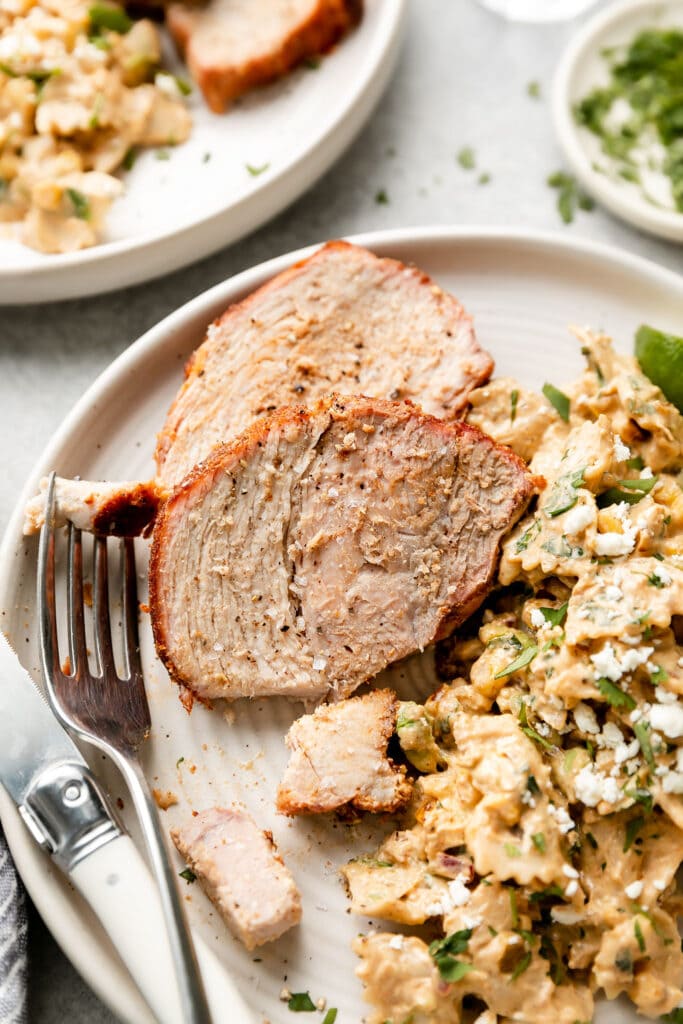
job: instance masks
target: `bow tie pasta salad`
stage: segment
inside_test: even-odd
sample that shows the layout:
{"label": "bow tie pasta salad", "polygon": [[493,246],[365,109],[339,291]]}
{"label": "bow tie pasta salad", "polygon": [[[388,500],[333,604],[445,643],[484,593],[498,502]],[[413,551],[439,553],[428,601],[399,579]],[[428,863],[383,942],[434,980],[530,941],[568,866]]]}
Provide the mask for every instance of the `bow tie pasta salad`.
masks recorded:
{"label": "bow tie pasta salad", "polygon": [[580,334],[588,369],[566,393],[547,386],[545,397],[524,391],[514,380],[498,379],[473,394],[469,420],[516,450],[546,482],[533,507],[505,540],[496,589],[468,631],[441,645],[437,658],[441,677],[449,680],[423,705],[403,703],[397,726],[399,743],[420,776],[402,826],[377,851],[349,863],[343,871],[354,912],[414,927],[411,933],[371,932],[355,940],[371,1024],[449,1024],[476,1019],[478,1023],[583,1024],[592,1020],[597,990],[612,999],[624,992],[645,1016],[679,1021],[683,959],[676,920],[682,909],[674,878],[683,857],[683,498],[679,474],[683,465],[683,418],[630,358],[614,353],[608,337]]}

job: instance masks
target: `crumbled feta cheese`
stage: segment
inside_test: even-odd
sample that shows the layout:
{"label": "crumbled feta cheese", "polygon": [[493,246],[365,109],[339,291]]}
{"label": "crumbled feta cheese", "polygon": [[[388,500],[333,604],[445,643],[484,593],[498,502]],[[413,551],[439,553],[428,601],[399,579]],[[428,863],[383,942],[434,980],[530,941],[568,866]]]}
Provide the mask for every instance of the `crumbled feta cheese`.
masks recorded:
{"label": "crumbled feta cheese", "polygon": [[623,592],[618,586],[612,585],[608,585],[605,590],[605,597],[610,601],[620,601],[624,598]]}
{"label": "crumbled feta cheese", "polygon": [[[551,918],[558,923],[565,925],[571,925],[579,922],[583,918],[583,914],[570,907],[556,906],[551,909]],[[564,891],[568,893],[569,887]]]}
{"label": "crumbled feta cheese", "polygon": [[632,650],[626,651],[620,660],[622,672],[631,672],[641,665],[646,663],[649,658],[654,651],[654,647],[650,646],[644,646]]}
{"label": "crumbled feta cheese", "polygon": [[665,890],[666,884],[665,880],[661,879],[657,879],[652,882],[653,887],[656,891],[661,892]]}
{"label": "crumbled feta cheese", "polygon": [[615,458],[620,462],[624,462],[631,457],[631,453],[630,449],[617,434],[614,443],[614,450]]}
{"label": "crumbled feta cheese", "polygon": [[662,788],[665,793],[676,794],[683,794],[683,772],[679,772],[669,771],[662,779]]}
{"label": "crumbled feta cheese", "polygon": [[610,532],[597,534],[595,539],[594,546],[595,553],[600,556],[615,557],[629,554],[634,549],[636,537],[635,530],[631,529],[622,533]]}
{"label": "crumbled feta cheese", "polygon": [[643,889],[643,884],[642,880],[636,880],[625,887],[624,892],[629,899],[636,900],[641,896]]}
{"label": "crumbled feta cheese", "polygon": [[562,871],[565,876],[571,879],[579,879],[579,873],[571,864],[563,863],[562,867]]}
{"label": "crumbled feta cheese", "polygon": [[573,710],[573,715],[577,728],[584,733],[597,734],[600,730],[595,713],[591,707],[581,701]]}
{"label": "crumbled feta cheese", "polygon": [[649,718],[652,728],[664,734],[667,738],[674,739],[683,737],[683,707],[679,704],[658,704],[652,706],[649,712]]}
{"label": "crumbled feta cheese", "polygon": [[575,828],[575,823],[566,810],[562,807],[558,807],[551,803],[548,806],[548,811],[555,819],[558,825],[559,830],[562,834],[566,834]]}
{"label": "crumbled feta cheese", "polygon": [[580,770],[574,781],[575,792],[578,799],[588,807],[595,807],[602,801],[612,804],[617,803],[621,795],[618,785],[615,779],[608,777],[596,770],[592,764],[587,764]]}
{"label": "crumbled feta cheese", "polygon": [[614,682],[618,681],[624,673],[616,656],[615,651],[611,643],[607,642],[600,651],[589,656],[596,670],[596,678],[605,677]]}
{"label": "crumbled feta cheese", "polygon": [[621,794],[618,784],[614,778],[605,778],[602,789],[602,798],[604,802],[611,804],[615,804],[619,801]]}
{"label": "crumbled feta cheese", "polygon": [[601,740],[605,745],[613,748],[618,746],[623,742],[624,738],[622,732],[616,724],[608,721],[605,725],[601,734]]}
{"label": "crumbled feta cheese", "polygon": [[449,899],[453,906],[458,907],[465,905],[470,901],[471,893],[461,876],[448,883],[448,893]]}
{"label": "crumbled feta cheese", "polygon": [[677,694],[665,689],[661,686],[657,686],[655,690],[655,696],[658,702],[665,704],[673,704],[677,702],[678,698]]}
{"label": "crumbled feta cheese", "polygon": [[579,504],[567,512],[563,520],[563,527],[565,535],[574,535],[579,533],[595,519],[595,512],[588,504]]}
{"label": "crumbled feta cheese", "polygon": [[397,934],[392,936],[388,943],[389,947],[395,950],[401,950],[403,947],[404,939],[403,935]]}
{"label": "crumbled feta cheese", "polygon": [[316,655],[313,660],[312,667],[314,671],[323,671],[325,668],[327,663],[327,659],[319,655]]}
{"label": "crumbled feta cheese", "polygon": [[629,760],[638,754],[640,747],[639,741],[635,738],[630,744],[622,743],[617,746],[614,751],[614,756],[616,764],[619,765]]}
{"label": "crumbled feta cheese", "polygon": [[640,474],[641,479],[652,479],[653,475],[653,470],[649,467],[645,467]]}
{"label": "crumbled feta cheese", "polygon": [[576,880],[572,879],[567,885],[564,891],[564,895],[569,898],[574,896],[578,890],[578,883]]}
{"label": "crumbled feta cheese", "polygon": [[683,747],[678,747],[676,753],[677,770],[683,772]]}
{"label": "crumbled feta cheese", "polygon": [[530,615],[530,620],[533,627],[539,629],[544,628],[548,623],[543,614],[539,608],[532,608]]}

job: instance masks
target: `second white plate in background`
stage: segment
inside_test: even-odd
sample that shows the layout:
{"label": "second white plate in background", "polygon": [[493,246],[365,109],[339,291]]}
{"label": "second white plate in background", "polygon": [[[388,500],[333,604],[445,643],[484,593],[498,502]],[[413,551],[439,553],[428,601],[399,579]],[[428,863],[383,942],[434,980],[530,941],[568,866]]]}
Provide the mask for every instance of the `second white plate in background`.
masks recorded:
{"label": "second white plate in background", "polygon": [[[142,153],[125,179],[126,193],[112,206],[103,243],[92,248],[63,255],[43,255],[16,242],[0,239],[0,305],[76,298],[123,287],[169,273],[233,242],[272,218],[315,182],[343,152],[366,121],[388,83],[399,50],[408,0],[366,0],[363,20],[313,69],[303,66],[275,84],[249,94],[223,116],[210,113],[196,87],[189,101],[194,123],[189,140],[181,146],[162,151],[163,160],[153,148]],[[168,46],[170,64],[176,72],[188,76]],[[250,174],[248,167],[267,168],[257,175]]]}

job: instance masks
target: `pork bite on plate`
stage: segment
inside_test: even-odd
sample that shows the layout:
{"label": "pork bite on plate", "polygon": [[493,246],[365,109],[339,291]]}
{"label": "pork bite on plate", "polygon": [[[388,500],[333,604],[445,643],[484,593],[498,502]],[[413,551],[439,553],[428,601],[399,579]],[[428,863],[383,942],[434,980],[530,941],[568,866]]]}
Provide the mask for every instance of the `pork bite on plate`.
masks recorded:
{"label": "pork bite on plate", "polygon": [[387,746],[396,725],[399,703],[394,694],[387,690],[379,690],[332,705],[323,705],[312,714],[303,716],[293,723],[286,737],[286,743],[292,754],[277,793],[277,810],[289,815],[321,813],[338,810],[348,805],[369,812],[392,812],[407,803],[412,791],[412,784],[406,777],[406,767],[395,765],[387,755]]}
{"label": "pork bite on plate", "polygon": [[171,829],[171,836],[180,854],[186,861],[233,934],[250,950],[276,939],[300,921],[302,912],[300,895],[289,871],[279,855],[270,833],[262,831],[248,814],[236,806],[228,808],[212,808],[199,813],[184,827]]}
{"label": "pork bite on plate", "polygon": [[162,509],[154,529],[150,570],[150,602],[156,649],[175,681],[204,699],[277,694],[308,699],[345,696],[390,664],[448,634],[482,602],[494,577],[500,539],[522,513],[534,490],[534,480],[519,458],[475,428],[425,415],[409,404],[370,399],[330,397],[311,410],[290,407],[260,421],[233,443],[221,447],[178,488]]}

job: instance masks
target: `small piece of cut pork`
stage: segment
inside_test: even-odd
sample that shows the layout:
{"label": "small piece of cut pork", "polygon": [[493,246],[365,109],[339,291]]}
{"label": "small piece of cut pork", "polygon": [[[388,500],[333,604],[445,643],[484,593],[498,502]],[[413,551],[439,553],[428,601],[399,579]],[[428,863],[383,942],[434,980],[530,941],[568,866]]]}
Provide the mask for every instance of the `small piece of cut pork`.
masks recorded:
{"label": "small piece of cut pork", "polygon": [[379,690],[330,705],[323,705],[312,714],[303,716],[293,723],[285,739],[292,755],[277,793],[277,810],[289,815],[321,813],[337,810],[348,805],[370,812],[393,812],[406,803],[412,793],[412,785],[406,778],[406,769],[395,765],[387,756],[387,746],[396,724],[399,703],[394,694],[387,690]]}
{"label": "small piece of cut pork", "polygon": [[488,379],[493,368],[491,357],[477,344],[471,319],[456,299],[441,290],[425,273],[392,259],[378,257],[363,248],[344,242],[331,242],[231,307],[209,328],[206,339],[188,362],[185,383],[174,401],[158,439],[156,458],[160,482],[174,487],[217,443],[229,441],[266,413],[293,403],[311,404],[332,392],[413,401],[428,413],[449,420],[458,416],[467,404],[468,392]]}
{"label": "small piece of cut pork", "polygon": [[180,854],[186,861],[233,934],[250,950],[276,939],[300,921],[302,912],[300,895],[289,871],[279,855],[270,833],[262,831],[246,812],[234,806],[229,808],[212,808],[199,813],[184,827],[171,829],[170,834]]}
{"label": "small piece of cut pork", "polygon": [[[56,526],[61,526],[68,522],[80,529],[99,534],[119,536],[135,536],[148,533],[165,493],[155,482],[97,482],[57,477],[55,481]],[[40,480],[40,492],[26,505],[23,533],[29,535],[39,532],[44,522],[48,482],[48,477]]]}
{"label": "small piece of cut pork", "polygon": [[218,448],[165,503],[155,523],[150,568],[151,616],[157,650],[174,680],[203,699],[279,694],[308,699],[345,696],[387,666],[447,634],[477,608],[493,583],[500,539],[522,513],[533,492],[534,481],[519,458],[471,425],[429,417],[409,404],[372,399],[332,396],[311,409],[289,407],[259,421],[232,443]]}
{"label": "small piece of cut pork", "polygon": [[350,28],[360,20],[363,0],[209,0],[201,7],[195,2],[170,3],[167,10],[167,22],[179,48],[184,52],[189,69],[211,109],[217,113],[223,112],[234,99],[251,89],[281,77],[302,61],[328,49]]}

